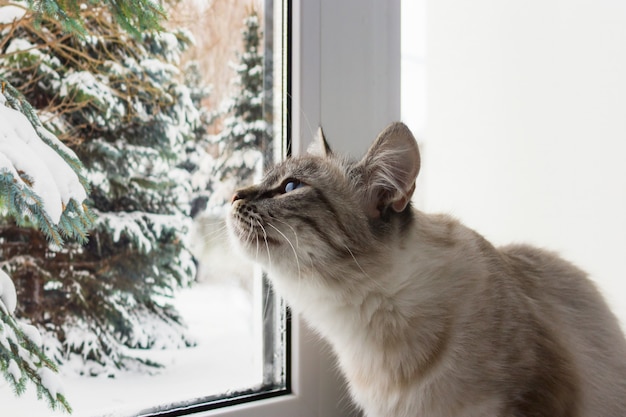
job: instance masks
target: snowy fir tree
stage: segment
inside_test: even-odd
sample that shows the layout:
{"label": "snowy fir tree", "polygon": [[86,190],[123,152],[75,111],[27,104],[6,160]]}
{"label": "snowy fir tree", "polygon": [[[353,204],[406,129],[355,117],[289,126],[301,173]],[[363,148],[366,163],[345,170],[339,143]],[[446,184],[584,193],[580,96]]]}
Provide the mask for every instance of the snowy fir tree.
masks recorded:
{"label": "snowy fir tree", "polygon": [[249,184],[255,181],[262,172],[264,163],[271,163],[273,152],[271,138],[271,125],[264,111],[264,87],[263,54],[261,46],[262,36],[258,14],[253,8],[244,22],[243,37],[243,53],[239,54],[239,63],[234,66],[236,74],[233,84],[235,88],[234,93],[223,105],[224,127],[212,140],[219,145],[219,156],[212,168],[212,174],[207,176],[212,181],[208,188],[213,191],[209,204],[209,209],[219,208],[227,203],[231,193],[214,192],[220,187],[233,188]]}
{"label": "snowy fir tree", "polygon": [[81,16],[85,10],[91,7],[106,7],[119,26],[132,35],[139,38],[142,32],[149,30],[162,30],[160,22],[165,16],[165,12],[159,3],[148,0],[133,0],[129,1],[111,0],[88,0],[83,2],[73,1],[41,0],[28,0],[27,7],[35,13],[36,23],[40,23],[44,19],[57,21],[61,24],[65,32],[81,35],[86,35],[88,31],[84,24]]}
{"label": "snowy fir tree", "polygon": [[210,173],[201,171],[204,162],[212,159],[207,151],[211,146],[211,136],[207,130],[215,121],[216,115],[201,103],[210,95],[210,88],[205,85],[201,71],[197,61],[191,61],[184,67],[184,76],[185,84],[190,90],[190,96],[194,105],[199,111],[199,123],[195,125],[194,138],[185,142],[183,156],[178,166],[188,172],[191,178],[192,193],[190,199],[190,214],[193,219],[206,208],[209,197],[207,186]]}
{"label": "snowy fir tree", "polygon": [[137,37],[121,29],[105,2],[89,2],[89,7],[80,9],[85,36],[66,35],[67,26],[46,15],[27,13],[0,26],[0,75],[18,89],[37,110],[45,126],[68,144],[86,167],[85,174],[91,190],[91,204],[96,217],[87,245],[70,240],[61,248],[51,245],[39,230],[21,228],[8,218],[0,224],[2,261],[11,272],[19,300],[16,315],[42,328],[46,352],[60,364],[77,357],[85,363],[81,373],[115,375],[118,370],[138,367],[147,371],[153,363],[144,363],[135,350],[190,345],[179,316],[169,302],[175,288],[189,284],[195,275],[195,265],[186,245],[186,233],[189,222],[189,171],[180,168],[186,144],[198,135],[199,113],[177,67],[182,52],[192,39],[183,31],[142,32]]}
{"label": "snowy fir tree", "polygon": [[[1,92],[0,97],[0,216],[13,219],[17,227],[39,229],[54,248],[60,249],[64,236],[84,242],[93,220],[88,208],[84,204],[88,191],[86,179],[82,174],[82,166],[75,154],[44,127],[31,107],[20,93],[0,77]],[[37,328],[23,320],[17,320],[14,315],[17,305],[15,286],[8,273],[15,272],[10,263],[4,260],[6,256],[4,235],[0,235],[0,371],[18,395],[24,392],[29,381],[34,382],[39,398],[45,397],[53,408],[59,407],[71,411],[58,382],[55,363],[42,352],[41,336]],[[21,257],[24,263],[31,263],[31,254],[25,252]]]}

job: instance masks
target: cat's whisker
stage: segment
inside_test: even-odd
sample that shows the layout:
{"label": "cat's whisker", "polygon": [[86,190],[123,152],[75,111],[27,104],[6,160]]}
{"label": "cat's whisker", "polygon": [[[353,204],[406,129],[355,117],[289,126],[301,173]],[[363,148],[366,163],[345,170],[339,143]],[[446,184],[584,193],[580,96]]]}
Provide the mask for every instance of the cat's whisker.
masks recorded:
{"label": "cat's whisker", "polygon": [[344,244],[343,246],[347,251],[350,255],[356,265],[361,272],[362,273],[370,279],[372,279],[365,271],[357,260],[354,254],[350,248],[346,245]]}
{"label": "cat's whisker", "polygon": [[211,241],[220,240],[225,237],[228,233],[228,229],[226,225],[224,223],[219,229],[211,231],[201,234],[202,235],[200,237],[204,240],[211,242]]}
{"label": "cat's whisker", "polygon": [[[260,246],[259,237],[257,233],[255,233],[256,248],[256,252],[255,257],[257,262],[259,258],[259,248]],[[253,232],[254,228],[253,225],[251,223],[251,229]]]}
{"label": "cat's whisker", "polygon": [[255,259],[258,263],[259,257],[259,234],[254,232],[254,223],[251,218],[250,221],[250,231],[248,232],[248,236],[250,237],[254,236],[254,240],[256,244],[256,254]]}
{"label": "cat's whisker", "polygon": [[271,223],[267,223],[267,224],[279,233],[287,242],[290,246],[293,252],[295,259],[298,272],[298,278],[300,281],[301,277],[301,271],[299,259],[297,252],[293,244],[292,243],[284,233],[277,228],[272,224]]}
{"label": "cat's whisker", "polygon": [[219,218],[215,218],[213,221],[199,220],[196,216],[195,221],[199,223],[200,223],[205,226],[212,227],[218,226],[219,227],[223,226],[225,224],[223,219]]}
{"label": "cat's whisker", "polygon": [[379,289],[383,290],[384,286],[377,280],[371,277],[364,269],[360,264],[352,251],[348,246],[344,244],[344,247],[348,252],[351,256],[354,262],[362,274],[372,283]]}
{"label": "cat's whisker", "polygon": [[222,222],[208,223],[198,223],[203,227],[213,229],[206,233],[204,234],[208,236],[214,233],[215,232],[224,230],[228,229],[225,221],[220,221]]}
{"label": "cat's whisker", "polygon": [[283,224],[284,224],[289,227],[292,231],[294,235],[296,241],[295,244],[296,248],[300,248],[299,247],[298,235],[294,227],[292,226],[288,223],[284,221],[279,219],[274,219],[276,220]]}
{"label": "cat's whisker", "polygon": [[256,250],[255,261],[258,262],[259,254],[259,245],[260,247],[258,233],[255,232],[255,227],[254,222],[250,218],[249,225],[249,229],[247,239],[245,240],[251,243],[253,237],[256,245]]}
{"label": "cat's whisker", "polygon": [[262,224],[259,220],[255,220],[261,229],[262,230],[266,248],[267,250],[268,258],[268,262],[271,268],[272,265],[272,262],[270,250],[269,245],[267,238],[267,234],[266,230]]}

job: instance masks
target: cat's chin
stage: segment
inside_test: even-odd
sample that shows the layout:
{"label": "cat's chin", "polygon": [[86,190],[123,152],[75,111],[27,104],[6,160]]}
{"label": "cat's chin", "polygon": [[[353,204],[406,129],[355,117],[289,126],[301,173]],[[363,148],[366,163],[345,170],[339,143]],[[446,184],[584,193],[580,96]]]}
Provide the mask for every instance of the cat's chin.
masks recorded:
{"label": "cat's chin", "polygon": [[226,223],[229,237],[232,246],[241,256],[253,262],[263,264],[267,264],[267,260],[280,244],[275,238],[268,236],[260,236],[253,231],[244,229],[242,224],[228,215]]}

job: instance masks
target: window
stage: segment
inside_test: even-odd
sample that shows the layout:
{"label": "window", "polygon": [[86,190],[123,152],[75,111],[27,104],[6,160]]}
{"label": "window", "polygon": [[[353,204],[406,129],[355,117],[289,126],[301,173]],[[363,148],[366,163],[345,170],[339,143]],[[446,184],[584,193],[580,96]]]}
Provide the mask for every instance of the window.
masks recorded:
{"label": "window", "polygon": [[[74,259],[67,262],[64,252],[56,253],[40,242],[47,259],[64,261],[66,266],[33,282],[32,275],[20,273],[27,268],[11,250],[2,251],[16,271],[13,275],[24,310],[22,317],[45,327],[59,324],[60,332],[43,335],[49,356],[60,360],[64,394],[77,416],[178,415],[288,393],[288,319],[285,304],[274,295],[257,266],[245,264],[230,248],[223,219],[235,188],[258,180],[264,166],[283,156],[287,148],[284,123],[286,87],[282,63],[287,4],[258,0],[248,5],[221,1],[203,4],[188,2],[182,4],[209,20],[208,25],[230,24],[207,33],[226,38],[224,47],[208,49],[213,62],[221,52],[231,52],[213,73],[224,78],[224,94],[204,111],[224,112],[216,121],[201,118],[203,109],[198,100],[212,97],[201,89],[222,80],[196,78],[208,68],[194,55],[184,67],[177,40],[186,36],[167,27],[162,34],[145,40],[145,49],[131,51],[142,58],[113,61],[112,55],[128,52],[100,38],[96,29],[93,44],[102,44],[109,56],[100,57],[101,48],[87,51],[108,65],[119,65],[116,75],[96,73],[94,68],[58,68],[51,62],[65,86],[73,78],[76,91],[88,95],[90,87],[80,79],[103,79],[102,96],[115,104],[115,98],[107,96],[107,88],[115,89],[116,95],[132,87],[115,84],[130,66],[141,83],[144,78],[158,80],[151,88],[178,83],[159,98],[174,96],[175,100],[149,111],[133,131],[118,129],[119,138],[107,138],[107,126],[94,119],[91,123],[102,130],[98,137],[82,136],[86,144],[76,151],[85,161],[93,193],[96,227],[86,248],[76,246],[67,250]],[[45,401],[37,401],[33,387],[23,396],[15,398],[9,385],[0,386],[2,410],[15,417],[38,415],[65,415],[47,410]],[[88,160],[103,146],[109,150],[108,158],[124,154],[117,163],[135,165],[122,172],[132,179],[108,180],[106,189],[97,182],[97,175],[107,176],[118,167]],[[4,227],[0,236],[3,244],[17,246],[36,256],[33,239],[13,238],[9,227]],[[173,8],[167,25],[198,29],[184,10]],[[189,192],[189,183],[196,185],[189,199],[193,222],[184,211],[169,210],[183,202],[175,194]],[[175,122],[214,131],[178,139],[180,128]],[[188,238],[186,246],[195,257],[195,279],[187,287],[185,280],[193,278],[194,266],[186,250],[177,250],[176,240]],[[65,317],[47,301],[55,298],[62,309],[71,310],[81,303],[87,307]],[[27,35],[27,22],[17,23],[10,35],[21,40]],[[172,106],[185,115],[184,121],[167,112],[165,123],[159,118]],[[153,104],[141,102],[125,110],[140,119],[139,107]],[[194,34],[197,49],[203,48],[204,27]],[[175,80],[174,64],[185,74],[185,84]],[[67,264],[74,271],[88,264],[80,273],[65,279]],[[158,147],[167,152],[179,152],[184,156],[163,158]],[[41,53],[54,58],[56,50],[41,45]],[[173,137],[160,143],[158,138],[166,128]],[[41,29],[44,37],[57,29],[47,24]],[[123,187],[125,195],[117,195],[112,188]],[[180,189],[172,187],[170,170]],[[147,193],[157,181],[156,194]],[[28,93],[29,84],[18,85]],[[136,293],[135,287],[150,287]],[[17,41],[8,43],[19,49]],[[134,135],[146,136],[134,141]]]}
{"label": "window", "polygon": [[[280,69],[291,69],[282,73],[281,80],[290,83],[290,95],[280,97],[281,104],[288,103],[289,115],[278,130],[292,135],[291,151],[296,154],[305,150],[317,126],[322,125],[331,144],[339,151],[358,156],[363,153],[377,133],[390,121],[400,119],[400,46],[399,1],[355,0],[340,2],[329,0],[292,0],[282,4],[274,3],[274,10],[279,10],[290,24],[279,39],[292,47],[282,51]],[[353,413],[329,350],[296,315],[292,320],[290,334],[275,332],[276,339],[289,338],[292,342],[287,371],[259,373],[282,383],[281,394],[248,402],[247,391],[243,398],[209,403],[206,392],[199,394],[200,400],[189,390],[190,396],[182,400],[164,398],[164,393],[147,377],[128,382],[128,388],[148,393],[149,406],[115,407],[117,399],[103,401],[109,409],[99,409],[94,413],[78,411],[74,415],[89,416],[111,413],[121,416],[147,415],[242,416],[339,416]],[[95,393],[96,398],[102,391],[99,385],[111,383],[107,378],[96,378],[92,388],[83,387],[87,393]],[[261,295],[257,300],[259,307],[267,297],[266,289],[258,278],[252,292]],[[22,397],[17,399],[15,410],[35,399]],[[180,404],[166,411],[161,405],[174,402]],[[215,323],[224,324],[229,317],[217,317]],[[261,355],[274,355],[268,350],[264,351],[254,348]],[[45,410],[27,415],[51,415]],[[224,380],[230,376],[226,371],[218,376]],[[188,293],[190,302],[184,307],[191,306],[192,293]],[[272,307],[267,304],[265,318]],[[112,381],[122,386],[122,379]],[[281,309],[280,304],[275,304],[277,313]],[[219,404],[229,407],[213,408]],[[193,389],[204,383],[198,382]],[[275,19],[274,28],[279,27]]]}

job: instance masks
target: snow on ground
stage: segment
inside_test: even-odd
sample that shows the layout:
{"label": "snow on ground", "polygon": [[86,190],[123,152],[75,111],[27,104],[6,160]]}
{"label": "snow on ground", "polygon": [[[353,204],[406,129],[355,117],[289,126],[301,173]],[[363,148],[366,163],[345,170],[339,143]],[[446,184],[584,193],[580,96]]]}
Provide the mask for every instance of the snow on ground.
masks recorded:
{"label": "snow on ground", "polygon": [[[259,333],[255,332],[252,296],[248,290],[228,283],[202,282],[188,289],[181,290],[174,302],[188,324],[190,332],[197,340],[197,346],[178,350],[148,351],[146,356],[164,364],[165,368],[153,376],[129,372],[112,379],[104,377],[94,378],[62,375],[63,391],[74,411],[72,417],[108,417],[129,416],[147,408],[255,386],[262,381],[262,368],[259,349],[252,348],[260,345],[260,341],[255,339]],[[68,416],[64,412],[50,410],[45,401],[36,399],[35,387],[31,384],[24,395],[15,398],[10,386],[0,378],[0,401],[3,417],[47,417]]]}

